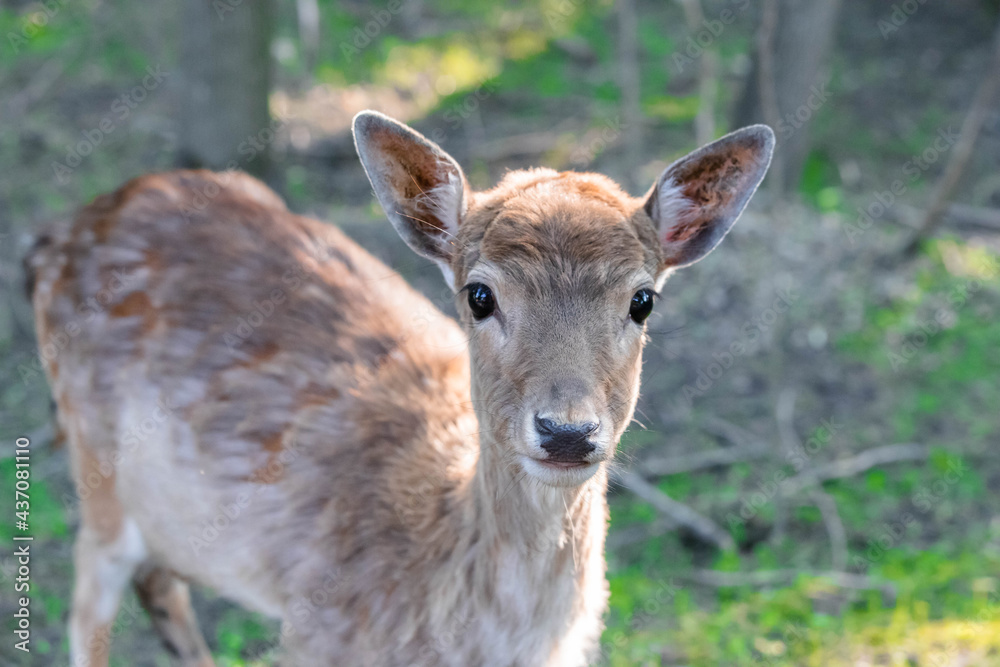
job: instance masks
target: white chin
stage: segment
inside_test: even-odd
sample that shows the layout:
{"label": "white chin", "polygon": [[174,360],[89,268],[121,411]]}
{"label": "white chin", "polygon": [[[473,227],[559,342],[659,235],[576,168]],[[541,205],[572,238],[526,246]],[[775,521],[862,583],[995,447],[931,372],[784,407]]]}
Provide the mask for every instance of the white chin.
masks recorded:
{"label": "white chin", "polygon": [[600,466],[600,462],[591,463],[572,467],[562,467],[542,462],[527,456],[521,456],[521,463],[527,474],[545,484],[557,487],[566,487],[579,486],[588,480],[596,473]]}

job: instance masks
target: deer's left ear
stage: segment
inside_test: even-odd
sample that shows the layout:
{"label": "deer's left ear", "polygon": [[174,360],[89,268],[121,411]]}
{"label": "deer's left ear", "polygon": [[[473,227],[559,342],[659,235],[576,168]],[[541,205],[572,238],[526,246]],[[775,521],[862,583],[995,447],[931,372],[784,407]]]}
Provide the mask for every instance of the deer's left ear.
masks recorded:
{"label": "deer's left ear", "polygon": [[775,140],[773,131],[765,125],[754,125],[736,131],[691,153],[672,164],[663,172],[649,193],[645,209],[657,228],[664,255],[663,270],[687,266],[701,259],[717,246],[736,221],[765,175],[772,156]]}

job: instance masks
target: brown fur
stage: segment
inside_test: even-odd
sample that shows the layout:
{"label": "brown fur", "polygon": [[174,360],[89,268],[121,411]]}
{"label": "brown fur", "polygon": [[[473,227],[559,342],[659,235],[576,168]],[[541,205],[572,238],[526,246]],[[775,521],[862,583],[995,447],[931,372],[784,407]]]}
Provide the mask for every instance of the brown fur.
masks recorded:
{"label": "brown fur", "polygon": [[[41,350],[71,449],[82,506],[70,640],[76,664],[101,665],[107,661],[107,632],[123,588],[132,578],[166,645],[187,665],[212,664],[189,606],[186,579],[207,584],[251,608],[283,618],[283,642],[292,665],[583,666],[597,645],[607,594],[604,572],[607,465],[632,414],[638,392],[643,329],[629,319],[629,302],[636,290],[662,283],[672,255],[661,246],[671,228],[650,218],[648,202],[631,198],[605,177],[538,170],[511,173],[493,190],[472,194],[451,158],[411,131],[384,124],[361,153],[388,211],[404,239],[452,272],[456,287],[487,280],[498,298],[496,316],[474,322],[459,290],[460,327],[335,228],[292,214],[270,190],[246,175],[186,171],[141,177],[83,209],[71,226],[53,232],[28,260]],[[600,424],[585,477],[547,472],[527,427],[535,413]]]}

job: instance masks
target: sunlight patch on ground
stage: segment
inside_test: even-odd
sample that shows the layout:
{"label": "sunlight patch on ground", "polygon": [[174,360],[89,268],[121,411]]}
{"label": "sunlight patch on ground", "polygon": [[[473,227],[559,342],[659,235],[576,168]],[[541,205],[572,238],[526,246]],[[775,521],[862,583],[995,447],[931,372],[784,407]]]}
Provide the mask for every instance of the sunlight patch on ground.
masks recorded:
{"label": "sunlight patch on ground", "polygon": [[936,249],[941,255],[942,262],[949,273],[957,277],[967,278],[990,279],[996,278],[1000,272],[996,258],[988,249],[973,244],[956,242],[951,240],[940,240],[935,242]]}
{"label": "sunlight patch on ground", "polygon": [[824,651],[819,658],[809,663],[837,667],[916,667],[994,667],[1000,665],[1000,620],[972,621],[950,619],[917,623],[898,615],[888,627],[869,627],[857,633],[847,635],[842,643],[834,649]]}
{"label": "sunlight patch on ground", "polygon": [[374,108],[405,122],[419,118],[435,108],[447,97],[462,91],[476,89],[501,72],[505,58],[521,59],[535,55],[546,48],[548,38],[539,31],[524,30],[512,33],[507,40],[491,40],[473,46],[460,39],[443,43],[439,41],[396,45],[390,50],[385,61],[371,73],[371,83],[348,85],[338,82],[316,84],[300,95],[278,90],[271,95],[270,104],[273,114],[280,118],[294,118],[296,123],[307,128],[312,138],[337,134],[347,130],[354,115],[362,110]]}

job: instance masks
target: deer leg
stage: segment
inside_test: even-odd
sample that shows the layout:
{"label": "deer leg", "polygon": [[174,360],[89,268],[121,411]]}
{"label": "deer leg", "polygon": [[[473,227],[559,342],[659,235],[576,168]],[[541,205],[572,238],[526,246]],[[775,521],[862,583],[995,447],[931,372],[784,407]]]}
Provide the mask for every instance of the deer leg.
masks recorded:
{"label": "deer leg", "polygon": [[147,612],[164,646],[178,664],[187,667],[215,667],[210,652],[200,631],[191,605],[188,585],[171,571],[157,565],[150,563],[141,567],[134,580],[134,585],[140,601]]}
{"label": "deer leg", "polygon": [[75,582],[69,625],[71,663],[72,667],[105,667],[108,663],[113,623],[117,614],[121,598],[137,567],[146,557],[143,538],[136,523],[125,515],[123,506],[115,491],[115,469],[102,462],[96,453],[84,443],[78,432],[72,432],[72,452],[77,490],[81,499],[80,510],[81,522],[74,547]]}
{"label": "deer leg", "polygon": [[126,519],[119,535],[108,541],[96,531],[84,524],[79,531],[74,549],[75,582],[69,629],[71,653],[71,664],[75,667],[105,667],[108,663],[113,623],[117,614],[121,598],[136,568],[145,555],[141,536],[135,524]]}

